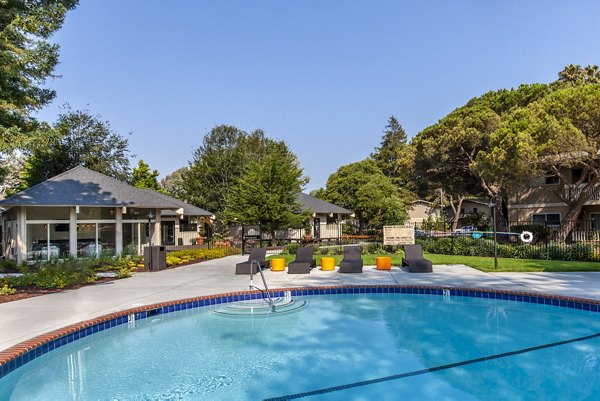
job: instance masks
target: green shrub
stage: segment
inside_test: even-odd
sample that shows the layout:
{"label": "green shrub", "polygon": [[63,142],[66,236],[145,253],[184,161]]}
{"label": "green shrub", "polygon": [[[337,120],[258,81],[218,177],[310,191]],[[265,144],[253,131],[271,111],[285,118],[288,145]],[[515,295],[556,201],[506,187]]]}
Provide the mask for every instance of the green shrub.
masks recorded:
{"label": "green shrub", "polygon": [[96,280],[96,272],[92,267],[90,262],[85,259],[68,259],[61,261],[53,261],[44,263],[40,263],[30,266],[23,266],[19,268],[23,275],[19,277],[12,277],[8,278],[11,285],[16,287],[33,286],[40,288],[53,289],[60,289],[74,285],[91,283]]}
{"label": "green shrub", "polygon": [[298,249],[299,245],[298,243],[290,243],[285,247],[285,251],[290,254],[296,254]]}
{"label": "green shrub", "polygon": [[125,278],[131,277],[132,273],[132,268],[126,265],[124,266],[122,266],[116,273],[116,277],[120,279]]}
{"label": "green shrub", "polygon": [[[597,249],[592,245],[579,243],[573,244],[550,244],[546,245],[539,243],[538,245],[522,244],[497,244],[497,252],[498,256],[504,258],[527,259],[555,260],[578,261],[593,261],[598,259]],[[476,239],[466,237],[444,238],[433,238],[417,240],[417,243],[421,244],[425,252],[439,254],[473,256],[492,257],[494,254],[493,240],[488,238]]]}
{"label": "green shrub", "polygon": [[0,287],[0,296],[11,295],[15,293],[16,293],[16,289],[10,287],[8,283],[3,283]]}
{"label": "green shrub", "polygon": [[365,246],[367,247],[363,247],[363,254],[385,254],[387,253],[383,248],[382,244],[378,243],[370,243]]}
{"label": "green shrub", "polygon": [[7,273],[18,272],[18,266],[16,261],[12,260],[2,260],[4,261],[0,261],[0,273]]}
{"label": "green shrub", "polygon": [[229,255],[238,254],[242,251],[238,248],[226,247],[218,248],[207,249],[203,248],[195,249],[190,249],[175,251],[167,253],[167,266],[172,266],[198,260],[207,260],[225,257]]}
{"label": "green shrub", "polygon": [[536,244],[540,242],[547,243],[550,239],[551,231],[547,226],[539,224],[518,224],[510,227],[510,231],[521,234],[524,231],[530,231],[533,235],[533,240],[532,244]]}

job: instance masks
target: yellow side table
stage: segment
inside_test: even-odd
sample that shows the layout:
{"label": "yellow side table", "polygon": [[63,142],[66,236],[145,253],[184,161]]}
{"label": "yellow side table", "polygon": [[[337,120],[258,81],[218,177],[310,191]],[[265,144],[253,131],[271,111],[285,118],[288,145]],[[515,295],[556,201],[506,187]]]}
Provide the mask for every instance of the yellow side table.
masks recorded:
{"label": "yellow side table", "polygon": [[379,270],[391,270],[391,257],[386,256],[384,257],[376,257],[376,269]]}
{"label": "yellow side table", "polygon": [[321,260],[321,270],[326,271],[331,271],[335,269],[335,258],[333,257],[322,257]]}
{"label": "yellow side table", "polygon": [[271,270],[279,272],[280,271],[285,271],[285,259],[283,258],[272,258],[270,262]]}

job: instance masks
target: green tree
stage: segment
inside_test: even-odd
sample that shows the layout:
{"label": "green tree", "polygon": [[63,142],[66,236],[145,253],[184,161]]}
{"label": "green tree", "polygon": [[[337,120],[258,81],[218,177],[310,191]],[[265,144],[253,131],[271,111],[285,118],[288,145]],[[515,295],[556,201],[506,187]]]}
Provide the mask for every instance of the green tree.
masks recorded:
{"label": "green tree", "polygon": [[[569,210],[557,235],[559,240],[565,241],[575,225],[585,203],[600,192],[600,164],[598,158],[600,147],[600,84],[569,87],[558,90],[539,100],[521,108],[515,109],[505,120],[501,126],[493,135],[488,150],[478,155],[477,168],[487,175],[496,177],[507,186],[530,186],[532,178],[540,178],[549,173],[557,177],[559,182],[552,190],[555,196],[569,206]],[[573,182],[569,176],[573,169],[581,169],[580,177]]]}
{"label": "green tree", "polygon": [[[444,184],[444,180],[449,180],[446,193],[455,194],[455,197],[468,195],[463,193],[466,187],[455,184],[476,182],[477,186],[467,192],[472,195],[482,195],[495,200],[497,216],[505,216],[504,205],[505,194],[504,189],[493,175],[485,174],[475,166],[477,155],[488,148],[491,135],[498,129],[504,116],[516,108],[523,107],[551,92],[549,85],[535,84],[533,85],[522,85],[516,89],[489,92],[480,97],[472,99],[465,105],[455,110],[434,125],[419,133],[413,140],[417,152],[415,160],[422,166],[416,166],[420,188],[429,186],[422,181],[428,182],[429,178],[428,172],[435,171],[439,178],[432,180]],[[498,222],[500,231],[506,228],[506,220],[499,217]]]}
{"label": "green tree", "polygon": [[589,65],[583,68],[579,65],[570,64],[563,69],[558,75],[559,76],[558,81],[560,83],[566,83],[570,85],[574,85],[595,84],[600,83],[600,71],[598,65]]}
{"label": "green tree", "polygon": [[308,180],[304,175],[296,157],[283,141],[271,141],[266,145],[265,154],[260,158],[255,158],[248,161],[241,176],[236,182],[232,191],[228,192],[225,215],[228,220],[244,224],[259,224],[275,238],[275,230],[284,227],[301,227],[305,222],[308,216],[307,212],[301,212],[301,205],[297,202],[296,197]]}
{"label": "green tree", "polygon": [[24,181],[27,186],[31,186],[80,165],[123,181],[128,181],[130,177],[129,157],[131,156],[128,146],[128,140],[110,129],[110,123],[101,121],[99,116],[93,116],[83,111],[75,111],[60,115],[58,120],[53,129],[56,134],[49,143],[38,146],[32,150],[27,160],[24,172]]}
{"label": "green tree", "polygon": [[265,137],[261,130],[257,130],[249,134],[232,126],[220,125],[215,127],[203,138],[203,142],[194,152],[187,171],[183,172],[182,188],[185,200],[211,211],[220,218],[227,205],[227,198],[232,187],[243,174],[245,165],[256,159],[263,157],[266,147],[272,140]]}
{"label": "green tree", "polygon": [[356,194],[356,210],[360,211],[364,219],[371,225],[376,227],[380,227],[384,225],[391,225],[402,224],[407,220],[408,216],[405,203],[397,194],[397,189],[390,179],[381,174],[372,175],[372,179],[357,189]]}
{"label": "green tree", "polygon": [[319,188],[316,190],[311,190],[309,194],[314,197],[320,199],[327,201],[327,197],[326,192],[324,188]]}
{"label": "green tree", "polygon": [[176,198],[184,200],[185,198],[185,192],[183,188],[184,182],[183,178],[188,169],[187,167],[182,167],[169,174],[165,178],[161,180],[160,185],[163,191]]}
{"label": "green tree", "polygon": [[162,191],[162,189],[158,182],[159,171],[155,169],[151,171],[148,164],[146,164],[143,160],[139,160],[138,166],[133,168],[131,183],[134,187],[145,188],[150,189],[158,191]]}
{"label": "green tree", "polygon": [[397,188],[383,173],[372,159],[368,159],[354,163],[341,167],[328,178],[325,194],[328,201],[354,211],[361,229],[370,222],[374,225],[401,220],[401,216],[406,215],[405,204],[399,196]]}
{"label": "green tree", "polygon": [[0,152],[5,152],[28,145],[34,137],[38,140],[48,132],[30,115],[49,103],[55,96],[55,92],[42,87],[48,77],[53,77],[52,73],[58,62],[58,44],[51,44],[48,40],[63,24],[67,11],[73,9],[77,4],[76,0],[12,0],[0,2]]}
{"label": "green tree", "polygon": [[380,145],[371,156],[375,161],[385,176],[389,178],[398,186],[399,190],[404,191],[406,195],[410,194],[410,190],[412,186],[412,180],[414,165],[414,149],[411,145],[407,143],[407,137],[406,133],[396,118],[391,116],[382,137]]}

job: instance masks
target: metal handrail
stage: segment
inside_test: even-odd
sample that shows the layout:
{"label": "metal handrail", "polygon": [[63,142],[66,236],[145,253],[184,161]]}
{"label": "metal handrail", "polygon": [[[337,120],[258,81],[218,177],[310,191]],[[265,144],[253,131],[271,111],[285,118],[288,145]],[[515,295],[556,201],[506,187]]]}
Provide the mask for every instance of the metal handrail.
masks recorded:
{"label": "metal handrail", "polygon": [[268,303],[271,308],[272,312],[275,312],[275,305],[273,301],[265,278],[263,272],[263,270],[258,260],[253,259],[250,263],[250,289],[256,289],[262,291],[264,291],[260,288],[253,285],[253,264],[256,263],[257,265],[257,270],[260,274],[267,294],[268,299]]}

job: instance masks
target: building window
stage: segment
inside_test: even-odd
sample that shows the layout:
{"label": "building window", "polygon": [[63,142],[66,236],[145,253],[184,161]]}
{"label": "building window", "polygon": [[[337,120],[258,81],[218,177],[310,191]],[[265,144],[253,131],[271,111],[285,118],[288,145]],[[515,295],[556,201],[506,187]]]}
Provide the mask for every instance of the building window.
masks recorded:
{"label": "building window", "polygon": [[326,224],[337,224],[338,220],[337,218],[337,214],[332,214],[330,217],[329,213],[326,218]]}
{"label": "building window", "polygon": [[67,256],[69,253],[69,224],[35,224],[27,223],[27,244],[26,249],[27,255],[27,259],[34,259],[49,260]]}
{"label": "building window", "polygon": [[552,185],[559,184],[559,177],[555,175],[546,175],[544,179],[544,184],[547,185]]}
{"label": "building window", "polygon": [[560,214],[556,213],[546,213],[544,214],[533,214],[532,217],[532,222],[535,224],[539,224],[549,226],[559,226],[560,224]]}
{"label": "building window", "polygon": [[[581,177],[583,173],[583,169],[579,168],[577,169],[573,169],[572,172],[572,183],[576,183]],[[585,178],[582,182],[583,183],[589,183],[591,178],[591,174],[588,172]]]}
{"label": "building window", "polygon": [[81,224],[77,224],[77,253],[78,257],[92,257],[111,256],[115,254],[116,224],[112,223],[83,223]]}
{"label": "building window", "polygon": [[27,207],[26,214],[27,220],[69,220],[70,216],[70,212],[69,207]]}
{"label": "building window", "polygon": [[155,214],[155,210],[151,209],[145,209],[126,207],[125,209],[125,213],[123,213],[122,218],[124,220],[142,220],[147,221],[149,213]]}

